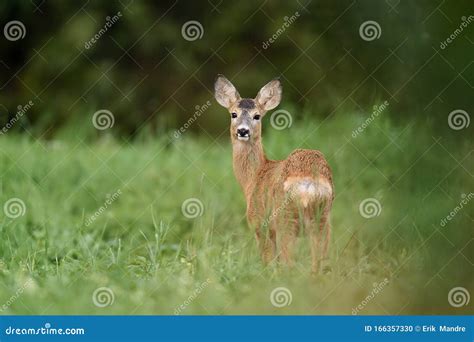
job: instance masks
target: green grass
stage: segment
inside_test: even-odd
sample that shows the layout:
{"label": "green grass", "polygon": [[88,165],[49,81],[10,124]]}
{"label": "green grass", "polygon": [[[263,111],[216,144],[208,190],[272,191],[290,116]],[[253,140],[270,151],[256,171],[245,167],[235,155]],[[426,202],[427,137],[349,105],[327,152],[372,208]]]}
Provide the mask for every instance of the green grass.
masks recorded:
{"label": "green grass", "polygon": [[[439,221],[459,204],[462,194],[472,193],[472,145],[462,132],[452,132],[446,124],[437,136],[423,121],[402,125],[391,122],[382,115],[355,139],[350,134],[366,117],[340,113],[323,122],[306,119],[283,131],[273,130],[265,117],[264,144],[269,158],[280,159],[296,148],[314,148],[323,151],[333,169],[336,195],[332,216],[333,234],[325,274],[311,276],[308,248],[302,236],[296,266],[292,269],[275,266],[264,267],[260,262],[253,235],[246,224],[244,198],[233,176],[230,143],[226,132],[218,141],[186,132],[179,140],[168,143],[168,137],[138,139],[132,143],[116,140],[103,131],[95,141],[88,139],[35,140],[11,133],[0,137],[0,205],[12,198],[20,198],[26,205],[25,215],[12,219],[0,211],[0,304],[4,314],[171,314],[200,288],[200,292],[182,309],[181,314],[350,314],[372,291],[375,283],[388,282],[362,309],[358,314],[406,314],[465,313],[468,307],[454,308],[448,304],[448,291],[455,286],[463,286],[473,294],[472,269],[472,222],[474,203],[469,203],[443,228]],[[275,287],[287,287],[292,293],[292,304],[281,308],[273,307],[269,295]],[[379,216],[369,219],[360,216],[359,203],[366,198],[376,198],[383,206]],[[187,198],[198,198],[203,204],[203,215],[192,220],[182,215],[181,205]],[[102,309],[93,304],[93,292],[100,287],[109,287],[115,295],[113,304]],[[91,225],[85,222],[119,189],[121,193]]]}

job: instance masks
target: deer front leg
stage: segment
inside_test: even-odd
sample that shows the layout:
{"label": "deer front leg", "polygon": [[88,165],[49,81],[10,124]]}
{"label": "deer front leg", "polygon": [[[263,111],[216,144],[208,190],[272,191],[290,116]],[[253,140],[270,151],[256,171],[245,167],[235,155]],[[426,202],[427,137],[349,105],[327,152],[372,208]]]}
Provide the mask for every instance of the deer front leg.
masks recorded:
{"label": "deer front leg", "polygon": [[258,206],[257,205],[247,206],[247,217],[249,225],[255,229],[255,235],[258,247],[263,263],[266,265],[273,261],[275,259],[276,249],[276,232],[275,228],[270,219],[266,217],[262,212],[257,210]]}

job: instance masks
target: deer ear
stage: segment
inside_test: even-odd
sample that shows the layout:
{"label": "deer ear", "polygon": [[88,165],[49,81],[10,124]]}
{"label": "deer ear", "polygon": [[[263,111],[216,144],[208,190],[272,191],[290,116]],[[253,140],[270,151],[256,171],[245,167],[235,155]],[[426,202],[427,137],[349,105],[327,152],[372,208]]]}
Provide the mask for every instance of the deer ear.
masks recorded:
{"label": "deer ear", "polygon": [[228,108],[239,100],[240,100],[240,96],[236,89],[230,81],[222,75],[218,75],[216,79],[214,87],[215,89],[215,97],[218,103],[224,107]]}
{"label": "deer ear", "polygon": [[278,106],[281,100],[282,94],[282,87],[281,83],[278,79],[274,79],[261,88],[261,89],[257,95],[256,100],[257,105],[266,111],[272,110]]}

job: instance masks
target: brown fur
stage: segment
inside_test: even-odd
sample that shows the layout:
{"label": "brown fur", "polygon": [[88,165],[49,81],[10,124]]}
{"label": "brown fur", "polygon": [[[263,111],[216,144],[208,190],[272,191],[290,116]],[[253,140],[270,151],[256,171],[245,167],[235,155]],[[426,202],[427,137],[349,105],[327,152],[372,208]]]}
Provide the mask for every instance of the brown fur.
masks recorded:
{"label": "brown fur", "polygon": [[[293,248],[301,225],[310,239],[312,266],[313,271],[318,272],[320,261],[327,256],[330,233],[329,216],[334,196],[332,172],[322,153],[315,150],[297,149],[290,154],[287,159],[278,161],[266,159],[261,140],[261,123],[251,119],[256,114],[263,116],[269,109],[273,109],[279,103],[281,96],[281,86],[279,81],[272,81],[261,89],[255,100],[242,99],[229,81],[220,76],[216,82],[216,98],[218,102],[227,107],[230,113],[238,113],[237,118],[232,119],[230,128],[233,150],[233,167],[235,175],[244,193],[247,204],[247,218],[250,225],[255,229],[257,241],[264,261],[269,262],[275,259],[277,250],[284,263],[293,264]],[[250,135],[248,141],[239,140],[236,130],[244,124],[249,127]],[[248,101],[255,101],[254,110]]]}

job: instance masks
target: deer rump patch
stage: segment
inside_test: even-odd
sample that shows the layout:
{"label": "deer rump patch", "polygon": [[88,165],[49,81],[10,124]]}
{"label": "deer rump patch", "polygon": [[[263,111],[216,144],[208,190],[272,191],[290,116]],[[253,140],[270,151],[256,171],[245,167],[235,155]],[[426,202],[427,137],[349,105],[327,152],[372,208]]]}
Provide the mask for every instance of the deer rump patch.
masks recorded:
{"label": "deer rump patch", "polygon": [[328,180],[320,177],[316,178],[310,177],[292,176],[287,178],[283,185],[285,192],[289,193],[289,196],[300,204],[305,208],[312,204],[318,203],[329,200],[332,196],[332,188]]}

